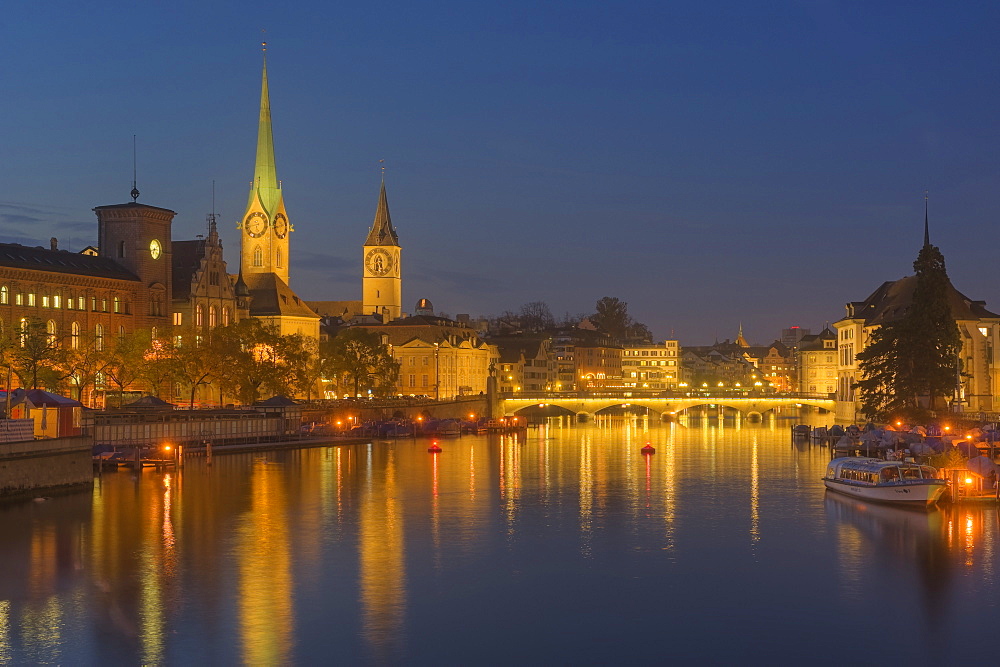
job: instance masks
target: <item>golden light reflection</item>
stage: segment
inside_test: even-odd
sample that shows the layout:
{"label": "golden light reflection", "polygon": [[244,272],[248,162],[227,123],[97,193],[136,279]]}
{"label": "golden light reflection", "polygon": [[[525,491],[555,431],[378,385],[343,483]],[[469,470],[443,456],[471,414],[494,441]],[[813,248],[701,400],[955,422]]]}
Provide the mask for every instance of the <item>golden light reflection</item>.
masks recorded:
{"label": "golden light reflection", "polygon": [[760,481],[759,458],[759,445],[756,436],[752,437],[751,460],[751,472],[750,503],[751,524],[750,528],[751,544],[757,544],[760,539]]}
{"label": "golden light reflection", "polygon": [[580,444],[579,483],[579,520],[581,539],[581,552],[583,556],[588,558],[592,556],[593,522],[594,484],[592,441],[589,433],[581,437]]}
{"label": "golden light reflection", "polygon": [[662,467],[663,487],[663,514],[665,526],[665,548],[672,551],[676,548],[677,491],[676,449],[675,442],[677,423],[670,423],[666,440],[656,454],[658,462],[663,461]]}
{"label": "golden light reflection", "polygon": [[270,465],[264,457],[254,461],[251,471],[250,508],[243,514],[237,534],[237,546],[239,630],[242,643],[242,658],[245,663],[259,665],[287,664],[291,658],[292,639],[294,634],[294,608],[289,533],[288,500],[280,465]]}
{"label": "golden light reflection", "polygon": [[10,633],[11,629],[11,605],[9,600],[0,600],[0,664],[11,664],[13,657],[13,652]]}
{"label": "golden light reflection", "polygon": [[403,645],[402,630],[406,607],[406,571],[403,514],[397,486],[395,450],[385,451],[386,459],[384,475],[375,476],[372,466],[368,468],[365,493],[361,501],[359,533],[359,589],[363,634],[373,652],[376,664],[393,663],[398,647]]}

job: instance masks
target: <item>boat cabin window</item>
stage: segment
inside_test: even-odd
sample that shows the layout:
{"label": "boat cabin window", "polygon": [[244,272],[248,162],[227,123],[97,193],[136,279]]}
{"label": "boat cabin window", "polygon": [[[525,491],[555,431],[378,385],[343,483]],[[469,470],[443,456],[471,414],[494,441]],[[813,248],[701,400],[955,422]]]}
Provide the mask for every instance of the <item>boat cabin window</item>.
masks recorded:
{"label": "boat cabin window", "polygon": [[882,469],[880,474],[882,482],[893,482],[899,480],[899,469],[896,467],[888,467]]}
{"label": "boat cabin window", "polygon": [[921,466],[921,470],[925,479],[931,479],[936,478],[936,471],[933,467],[925,466]]}
{"label": "boat cabin window", "polygon": [[904,479],[921,479],[920,468],[918,467],[906,467],[901,469],[902,477]]}

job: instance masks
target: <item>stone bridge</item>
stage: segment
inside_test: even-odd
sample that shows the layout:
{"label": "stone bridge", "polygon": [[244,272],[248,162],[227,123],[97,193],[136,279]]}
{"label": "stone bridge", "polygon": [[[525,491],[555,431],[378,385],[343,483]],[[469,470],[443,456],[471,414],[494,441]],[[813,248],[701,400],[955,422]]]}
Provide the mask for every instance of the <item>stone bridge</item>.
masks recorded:
{"label": "stone bridge", "polygon": [[745,397],[710,396],[674,397],[611,396],[595,397],[539,395],[535,396],[502,397],[499,401],[502,415],[509,416],[527,408],[553,406],[562,408],[576,415],[587,417],[610,408],[635,406],[648,408],[652,412],[661,415],[673,415],[690,408],[707,407],[723,407],[735,410],[746,416],[761,415],[776,408],[816,407],[834,412],[837,401],[824,396],[809,395]]}

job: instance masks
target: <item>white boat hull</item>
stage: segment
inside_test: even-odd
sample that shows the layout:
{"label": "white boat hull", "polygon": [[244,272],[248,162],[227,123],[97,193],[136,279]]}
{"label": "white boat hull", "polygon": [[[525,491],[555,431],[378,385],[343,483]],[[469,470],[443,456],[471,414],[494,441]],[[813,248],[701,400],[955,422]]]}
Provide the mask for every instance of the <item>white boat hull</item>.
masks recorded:
{"label": "white boat hull", "polygon": [[929,506],[937,503],[944,493],[947,487],[946,483],[934,483],[871,485],[852,484],[837,480],[823,479],[824,483],[827,489],[852,497],[870,501],[916,506]]}

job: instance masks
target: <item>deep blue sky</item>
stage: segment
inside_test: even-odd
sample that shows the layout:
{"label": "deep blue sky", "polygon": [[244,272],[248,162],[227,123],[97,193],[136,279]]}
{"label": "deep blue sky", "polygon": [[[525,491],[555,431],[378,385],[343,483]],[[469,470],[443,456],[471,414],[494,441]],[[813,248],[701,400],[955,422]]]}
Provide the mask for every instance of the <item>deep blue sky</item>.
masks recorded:
{"label": "deep blue sky", "polygon": [[404,309],[426,296],[444,313],[493,314],[541,299],[557,314],[590,312],[600,296],[617,296],[661,338],[674,335],[687,345],[733,336],[740,321],[752,341],[767,342],[793,323],[817,330],[882,283],[910,273],[922,238],[923,190],[930,189],[931,239],[944,253],[958,289],[1000,311],[994,256],[1000,207],[1000,38],[1000,7],[994,2],[565,2],[395,2],[89,3],[14,1],[4,7],[0,163],[0,240],[45,245],[51,235],[74,251],[97,240],[93,206],[125,202],[131,187],[132,134],[138,135],[140,201],[175,210],[174,239],[204,233],[214,179],[221,230],[233,271],[238,261],[238,230],[253,170],[260,77],[260,29],[266,33],[277,164],[292,224],[292,287],[309,299],[360,299],[361,246],[375,211],[380,157],[386,159],[389,203],[403,247]]}

